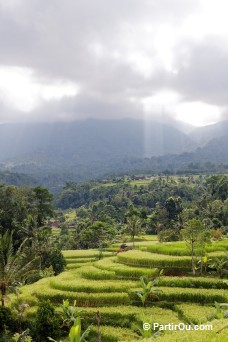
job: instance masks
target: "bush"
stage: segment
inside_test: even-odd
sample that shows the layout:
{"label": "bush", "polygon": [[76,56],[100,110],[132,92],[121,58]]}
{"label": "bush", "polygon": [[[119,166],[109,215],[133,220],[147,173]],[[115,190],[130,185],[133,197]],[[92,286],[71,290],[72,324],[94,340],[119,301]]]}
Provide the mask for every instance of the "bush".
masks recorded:
{"label": "bush", "polygon": [[47,301],[39,303],[36,318],[34,323],[35,327],[35,334],[34,338],[40,342],[47,342],[49,337],[55,338],[59,338],[60,336],[60,330],[57,316],[55,314],[54,308],[51,304],[50,301]]}
{"label": "bush", "polygon": [[5,329],[10,328],[12,328],[14,325],[14,323],[11,311],[8,307],[5,307],[1,306],[0,309],[0,335],[1,337]]}
{"label": "bush", "polygon": [[179,240],[179,236],[175,230],[171,228],[170,229],[166,229],[165,231],[160,232],[158,236],[159,242],[164,242],[177,241]]}
{"label": "bush", "polygon": [[55,275],[57,275],[64,271],[64,269],[66,265],[66,261],[61,251],[59,250],[53,250],[51,253],[47,254],[43,257],[42,269],[52,266]]}

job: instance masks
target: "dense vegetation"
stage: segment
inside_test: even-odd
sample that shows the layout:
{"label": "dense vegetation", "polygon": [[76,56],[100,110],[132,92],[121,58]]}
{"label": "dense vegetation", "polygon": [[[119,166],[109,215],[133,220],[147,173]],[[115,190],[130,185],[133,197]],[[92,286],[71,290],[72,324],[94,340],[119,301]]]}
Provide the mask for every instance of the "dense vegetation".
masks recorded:
{"label": "dense vegetation", "polygon": [[[0,334],[2,341],[26,341],[45,342],[50,337],[58,341],[83,341],[82,333],[85,341],[97,341],[108,342],[150,340],[152,336],[162,341],[181,340],[183,335],[191,341],[225,341],[227,334],[227,310],[223,305],[228,301],[227,279],[228,275],[228,244],[227,240],[228,224],[228,177],[224,175],[201,176],[178,176],[154,177],[150,179],[132,180],[128,177],[80,184],[68,182],[55,202],[55,211],[52,203],[54,198],[48,190],[39,186],[34,188],[1,185],[0,189],[0,278],[1,300],[0,315],[2,327]],[[143,329],[143,323],[154,324],[181,323],[199,325],[205,323],[213,325],[213,331],[200,331],[197,339],[194,331],[165,332]]]}
{"label": "dense vegetation", "polygon": [[[227,198],[228,186],[228,178],[225,174],[205,177],[201,176],[179,177],[155,177],[151,180],[132,181],[130,180],[119,179],[104,183],[94,182],[82,184],[68,183],[59,196],[56,202],[56,206],[62,209],[75,208],[76,216],[62,224],[62,247],[67,243],[64,248],[85,248],[85,235],[99,222],[110,229],[113,227],[115,235],[129,235],[133,236],[143,232],[150,234],[159,234],[159,241],[176,241],[182,239],[181,232],[192,219],[199,220],[202,227],[210,231],[211,236],[216,239],[227,233],[228,219],[228,202]],[[60,211],[59,216],[59,220],[65,221]],[[69,226],[73,229],[69,236]],[[71,241],[72,234],[75,239]],[[98,247],[97,243],[92,247]],[[68,234],[69,239],[65,236]],[[111,234],[110,237],[115,238]]]}

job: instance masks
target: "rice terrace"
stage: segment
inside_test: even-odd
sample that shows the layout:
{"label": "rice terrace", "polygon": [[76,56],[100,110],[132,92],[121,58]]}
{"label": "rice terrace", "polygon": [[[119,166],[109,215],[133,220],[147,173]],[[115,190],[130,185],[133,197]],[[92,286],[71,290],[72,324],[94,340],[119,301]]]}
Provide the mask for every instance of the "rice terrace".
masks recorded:
{"label": "rice terrace", "polygon": [[[41,250],[41,262],[38,274],[23,276],[19,279],[9,280],[7,292],[2,298],[3,305],[0,309],[2,320],[2,341],[35,341],[101,341],[105,342],[144,341],[212,341],[223,342],[227,341],[228,324],[228,242],[227,235],[228,213],[228,203],[223,191],[227,184],[227,176],[216,175],[201,177],[157,177],[140,184],[125,179],[102,183],[69,184],[60,195],[56,202],[57,210],[54,218],[49,221],[49,228],[34,228],[33,237],[27,240],[37,251]],[[48,193],[41,189],[35,189],[37,194],[46,193],[46,206]],[[49,255],[54,250],[55,254],[54,262]],[[12,326],[12,321],[17,327],[17,334]],[[34,223],[30,222],[30,235]],[[1,246],[6,237],[2,235]],[[25,242],[24,253],[28,252]],[[73,334],[81,339],[74,339]],[[75,209],[66,209],[66,205],[70,207]]]}

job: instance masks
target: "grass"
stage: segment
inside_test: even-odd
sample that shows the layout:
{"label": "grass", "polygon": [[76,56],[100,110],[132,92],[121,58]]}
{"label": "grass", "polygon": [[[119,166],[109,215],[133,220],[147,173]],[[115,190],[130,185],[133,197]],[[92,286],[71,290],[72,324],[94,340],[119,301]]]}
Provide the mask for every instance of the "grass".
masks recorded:
{"label": "grass", "polygon": [[[125,342],[132,341],[132,339],[139,339],[139,335],[135,333],[131,330],[129,329],[116,327],[106,326],[101,326],[101,335],[102,341],[109,342],[118,342],[123,341]],[[90,342],[97,342],[98,339],[97,328],[93,326],[90,333],[88,337]]]}
{"label": "grass", "polygon": [[[98,258],[99,252],[98,250],[94,249],[91,249],[87,250],[63,250],[62,252],[64,256],[66,259],[81,258]],[[110,256],[113,254],[110,252],[104,251],[103,254],[103,256]]]}
{"label": "grass", "polygon": [[80,279],[76,279],[69,281],[68,279],[67,281],[61,280],[63,281],[54,280],[54,279],[50,281],[50,287],[52,288],[61,290],[66,291],[81,292],[92,293],[96,293],[103,292],[101,293],[116,292],[126,292],[130,289],[135,287],[139,285],[138,281],[137,283],[132,281],[113,281],[107,280],[103,281],[99,280],[95,281],[89,280],[91,281],[86,281],[82,282],[82,279],[78,278]]}
{"label": "grass", "polygon": [[[159,287],[157,288],[163,292],[158,293],[159,300],[161,301],[174,302],[178,303],[179,302],[187,302],[205,304],[214,304],[215,301],[220,302],[228,302],[228,291],[222,289],[218,290],[210,289],[201,289],[177,288],[173,288],[157,286]],[[135,303],[139,303],[138,297],[136,295],[134,291],[130,292],[130,297]],[[156,298],[152,295],[149,302],[156,301]]]}
{"label": "grass", "polygon": [[[227,328],[223,328],[228,326],[228,319],[222,319],[220,320],[214,321],[208,324],[212,324],[213,330],[207,330],[178,331],[179,330],[175,331],[166,332],[157,338],[156,337],[156,342],[178,342],[182,341],[191,342],[227,342]],[[143,342],[148,342],[152,340],[147,339]]]}
{"label": "grass", "polygon": [[[115,307],[103,307],[99,308],[99,312],[101,317],[101,322],[110,325],[117,325],[121,327],[126,327],[130,328],[134,324],[139,324],[139,325],[145,321],[145,319],[152,319],[156,321],[160,322],[160,324],[167,324],[170,320],[172,316],[173,323],[178,323],[179,321],[178,317],[178,313],[174,312],[169,309],[166,309],[158,307],[148,307],[144,308],[135,306],[117,306]],[[93,323],[94,317],[98,309],[92,308],[86,308],[82,310],[84,310],[86,319],[89,319],[89,323]]]}
{"label": "grass", "polygon": [[[190,255],[190,251],[187,248],[185,242],[174,242],[176,243],[170,242],[172,243],[161,243],[150,245],[147,249],[148,252],[161,254],[177,256],[186,256]],[[206,246],[206,253],[219,252],[224,252],[228,250],[228,240],[226,241],[222,241],[214,242],[210,245]],[[197,254],[197,249],[196,252]]]}
{"label": "grass", "polygon": [[76,211],[74,210],[69,210],[65,215],[65,217],[67,221],[71,221],[76,218]]}
{"label": "grass", "polygon": [[214,306],[201,306],[193,304],[188,304],[184,303],[182,304],[176,305],[177,312],[184,318],[184,320],[190,323],[196,324],[200,324],[205,323],[215,318],[216,311]]}
{"label": "grass", "polygon": [[84,307],[97,307],[111,305],[109,306],[118,305],[126,305],[130,304],[130,300],[128,294],[123,292],[97,293],[76,292],[70,291],[65,291],[49,288],[42,292],[36,292],[36,297],[40,300],[46,301],[49,300],[53,303],[57,303],[61,304],[63,300],[68,299],[72,301],[77,300],[77,306]]}
{"label": "grass", "polygon": [[190,288],[197,288],[216,289],[228,289],[227,285],[223,280],[219,278],[193,277],[161,277],[159,280],[159,286],[175,287]]}
{"label": "grass", "polygon": [[101,270],[93,266],[81,267],[80,272],[81,276],[86,279],[98,280],[102,280],[115,279],[116,277],[116,276],[115,272],[106,270]]}
{"label": "grass", "polygon": [[191,258],[188,256],[183,257],[175,256],[169,256],[165,255],[146,252],[133,250],[118,254],[117,258],[118,262],[131,266],[153,267],[154,268],[158,267],[159,268],[191,268]]}
{"label": "grass", "polygon": [[[163,292],[158,293],[160,302],[153,302],[157,299],[152,295],[144,309],[135,291],[141,287],[139,280],[140,276],[146,276],[151,279],[160,268],[167,268],[167,272],[173,269],[191,269],[191,256],[181,254],[186,246],[184,242],[160,244],[156,242],[157,236],[144,236],[144,241],[139,240],[136,244],[145,250],[134,250],[122,253],[115,256],[110,252],[106,251],[103,259],[97,260],[99,250],[79,250],[63,251],[67,264],[68,270],[55,277],[44,278],[34,284],[23,286],[20,290],[20,299],[24,302],[29,304],[28,317],[35,318],[38,302],[49,300],[56,305],[61,304],[63,300],[69,299],[71,305],[75,299],[78,307],[82,310],[83,326],[93,325],[88,341],[93,342],[97,341],[97,323],[94,316],[98,310],[101,318],[101,329],[102,341],[109,342],[135,342],[141,340],[140,334],[143,322],[157,322],[164,325],[170,323],[177,324],[181,322],[198,324],[205,323],[215,317],[214,302],[224,303],[228,301],[228,289],[224,280],[215,277],[171,276],[161,276],[156,288]],[[215,333],[224,326],[228,324],[227,320],[213,320],[212,323],[214,327],[214,331],[167,331],[157,338],[157,342],[185,341],[204,342],[214,341],[219,342],[227,342],[227,330],[223,330],[217,334]],[[219,241],[210,246],[209,257],[223,254],[228,241]],[[11,304],[17,299],[15,295],[10,294]],[[114,248],[119,247],[120,243],[111,247]],[[152,340],[143,339],[144,342]],[[148,248],[154,250],[149,252]]]}
{"label": "grass", "polygon": [[117,278],[130,279],[137,279],[137,280],[142,276],[152,277],[156,274],[157,270],[156,268],[151,269],[136,267],[128,267],[128,266],[117,263],[117,259],[116,257],[114,258],[103,259],[94,263],[94,266],[99,269],[103,270],[110,271],[110,270],[114,272]]}

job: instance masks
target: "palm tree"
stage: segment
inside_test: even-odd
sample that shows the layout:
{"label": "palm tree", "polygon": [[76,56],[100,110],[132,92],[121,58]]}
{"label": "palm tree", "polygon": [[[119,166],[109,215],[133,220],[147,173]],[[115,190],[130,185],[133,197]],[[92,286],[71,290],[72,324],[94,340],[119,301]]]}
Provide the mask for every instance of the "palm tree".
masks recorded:
{"label": "palm tree", "polygon": [[3,307],[5,304],[5,300],[6,296],[9,286],[14,285],[15,281],[20,281],[21,279],[25,279],[31,274],[34,263],[36,259],[33,259],[29,261],[25,260],[28,258],[24,252],[24,247],[27,240],[26,238],[19,247],[16,252],[14,252],[13,245],[13,230],[11,233],[8,229],[4,235],[0,234],[0,280],[1,302]]}
{"label": "palm tree", "polygon": [[133,215],[127,218],[127,231],[131,237],[133,242],[133,246],[135,246],[135,236],[141,233],[142,231],[142,222],[140,218],[136,215]]}

